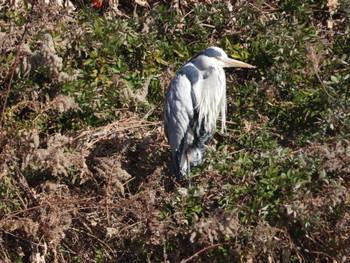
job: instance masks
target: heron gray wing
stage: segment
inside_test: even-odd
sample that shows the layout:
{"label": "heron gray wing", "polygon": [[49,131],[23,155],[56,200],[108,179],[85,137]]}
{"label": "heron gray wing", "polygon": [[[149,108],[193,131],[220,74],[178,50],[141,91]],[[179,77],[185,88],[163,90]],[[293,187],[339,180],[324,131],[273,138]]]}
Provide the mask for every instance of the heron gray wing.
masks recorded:
{"label": "heron gray wing", "polygon": [[195,67],[186,65],[182,68],[181,68],[171,83],[166,96],[166,101],[164,111],[164,119],[165,131],[171,147],[172,157],[172,161],[175,173],[179,174],[179,166],[183,153],[184,147],[186,147],[184,140],[189,131],[191,122],[193,118],[195,105],[196,105],[195,97],[193,93],[193,85],[195,85],[198,80],[198,71]]}

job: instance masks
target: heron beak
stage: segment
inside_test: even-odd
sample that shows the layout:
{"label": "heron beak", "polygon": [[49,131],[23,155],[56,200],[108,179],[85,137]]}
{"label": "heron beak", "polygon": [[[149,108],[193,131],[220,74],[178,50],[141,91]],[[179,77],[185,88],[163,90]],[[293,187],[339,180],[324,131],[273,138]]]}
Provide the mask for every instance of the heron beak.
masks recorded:
{"label": "heron beak", "polygon": [[249,64],[241,61],[229,58],[220,58],[224,63],[225,65],[223,66],[228,67],[232,67],[249,68],[255,68],[255,66]]}

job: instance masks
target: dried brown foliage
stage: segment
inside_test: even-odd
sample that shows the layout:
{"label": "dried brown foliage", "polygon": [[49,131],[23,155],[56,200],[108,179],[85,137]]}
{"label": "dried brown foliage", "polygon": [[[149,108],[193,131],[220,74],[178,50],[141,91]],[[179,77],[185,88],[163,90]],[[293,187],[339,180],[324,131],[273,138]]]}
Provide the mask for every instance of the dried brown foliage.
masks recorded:
{"label": "dried brown foliage", "polygon": [[[38,252],[42,257],[46,247],[56,260],[64,259],[58,247],[63,244],[70,251],[75,251],[83,259],[91,258],[90,252],[95,252],[88,246],[105,249],[112,259],[117,253],[107,245],[111,240],[122,250],[128,250],[126,240],[130,240],[143,236],[144,240],[156,245],[164,242],[165,227],[159,220],[160,209],[167,195],[162,182],[163,171],[164,163],[163,159],[155,159],[155,148],[164,142],[159,130],[149,131],[149,127],[156,127],[158,123],[145,122],[135,116],[121,121],[95,129],[87,130],[70,137],[58,133],[41,140],[36,130],[18,133],[19,145],[26,143],[28,147],[20,149],[15,154],[17,160],[22,159],[21,173],[29,175],[28,185],[32,194],[32,205],[23,200],[23,204],[18,204],[18,210],[8,214],[2,208],[0,225],[4,230],[2,238],[4,244],[22,249],[26,258],[34,258]],[[14,160],[6,159],[2,167],[2,178],[12,178],[10,167]],[[41,252],[31,251],[25,241],[21,242],[17,238],[22,231],[27,241],[31,240]],[[12,192],[20,195],[24,187],[16,183]],[[67,180],[75,184],[70,186],[66,184]],[[79,243],[77,250],[76,241]]]}

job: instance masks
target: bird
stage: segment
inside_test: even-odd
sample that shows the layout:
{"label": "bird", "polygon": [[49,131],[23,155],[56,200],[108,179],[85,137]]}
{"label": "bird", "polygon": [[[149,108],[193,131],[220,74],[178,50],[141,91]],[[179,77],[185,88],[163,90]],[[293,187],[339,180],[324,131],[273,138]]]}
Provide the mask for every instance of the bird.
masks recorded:
{"label": "bird", "polygon": [[189,176],[191,167],[195,167],[202,163],[207,147],[213,136],[219,114],[221,114],[221,131],[226,133],[226,112],[227,108],[226,99],[226,76],[223,68],[229,67],[254,68],[254,66],[244,62],[230,58],[221,48],[213,46],[202,51],[193,57],[179,69],[169,85],[166,95],[163,111],[163,121],[165,134],[170,145],[171,151],[171,169],[173,174],[180,178],[180,176]]}

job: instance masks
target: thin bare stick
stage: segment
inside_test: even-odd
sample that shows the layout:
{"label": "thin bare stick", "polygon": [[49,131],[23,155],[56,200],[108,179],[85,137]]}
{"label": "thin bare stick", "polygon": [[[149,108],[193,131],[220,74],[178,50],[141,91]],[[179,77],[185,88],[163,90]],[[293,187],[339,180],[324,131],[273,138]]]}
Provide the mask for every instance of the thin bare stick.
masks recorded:
{"label": "thin bare stick", "polygon": [[114,257],[116,256],[115,252],[107,243],[100,239],[96,236],[92,234],[87,231],[85,231],[75,228],[71,228],[69,229],[74,230],[74,231],[79,232],[88,236],[96,240],[106,247],[111,253],[113,256]]}
{"label": "thin bare stick", "polygon": [[185,263],[191,260],[196,257],[200,254],[204,252],[209,249],[224,245],[234,246],[234,243],[230,242],[224,242],[222,243],[214,244],[206,247],[195,253],[195,254],[188,258],[181,261],[181,263]]}
{"label": "thin bare stick", "polygon": [[18,46],[14,63],[11,74],[9,82],[7,86],[6,91],[5,97],[3,103],[3,105],[0,118],[0,129],[2,129],[3,119],[5,112],[6,107],[8,98],[9,96],[10,91],[12,82],[16,67],[19,58],[19,54],[21,49],[23,37],[22,38],[19,43]]}
{"label": "thin bare stick", "polygon": [[10,77],[9,83],[8,84],[6,88],[6,92],[1,112],[0,121],[0,130],[2,129],[3,125],[3,120],[5,112],[8,99],[11,88],[12,83],[14,75],[18,61],[19,57],[19,53],[20,53],[24,38],[27,32],[28,26],[30,21],[29,21],[32,16],[33,11],[36,3],[36,1],[33,1],[32,8],[29,15],[29,18],[26,23],[24,29],[23,33],[20,40],[19,41],[15,59]]}
{"label": "thin bare stick", "polygon": [[28,212],[34,210],[39,209],[43,207],[56,205],[60,205],[65,204],[65,205],[70,204],[99,204],[99,203],[91,201],[87,197],[86,200],[70,201],[66,201],[62,202],[62,201],[57,202],[45,203],[41,204],[31,207],[13,212],[5,215],[4,217],[0,218],[0,225],[6,221],[26,212]]}

